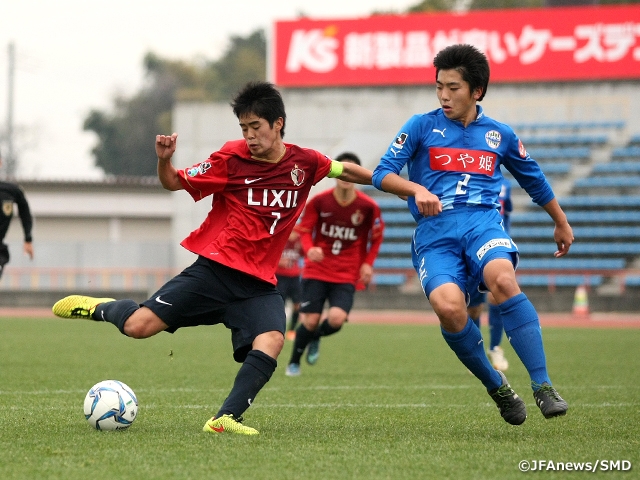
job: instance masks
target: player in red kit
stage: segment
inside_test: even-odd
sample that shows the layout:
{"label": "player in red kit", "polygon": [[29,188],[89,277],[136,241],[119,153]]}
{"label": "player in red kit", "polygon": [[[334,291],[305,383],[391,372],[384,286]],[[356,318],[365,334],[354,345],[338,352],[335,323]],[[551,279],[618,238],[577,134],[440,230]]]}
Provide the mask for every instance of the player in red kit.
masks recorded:
{"label": "player in red kit", "polygon": [[212,196],[212,208],[203,223],[182,242],[182,246],[199,256],[197,260],[141,304],[132,301],[71,295],[53,305],[53,313],[64,318],[82,318],[113,323],[124,335],[135,338],[148,338],[164,330],[171,333],[182,327],[222,324],[230,329],[234,359],[241,364],[230,393],[216,415],[205,423],[203,430],[212,434],[226,432],[256,436],[258,430],[242,424],[242,415],[275,371],[277,358],[284,345],[285,317],[284,301],[276,288],[275,273],[280,256],[303,208],[312,186],[326,176],[367,184],[371,183],[371,171],[358,166],[333,161],[316,151],[283,142],[286,115],[281,95],[271,83],[255,82],[247,85],[238,93],[231,104],[245,139],[228,142],[207,159],[188,168],[178,170],[170,163],[176,148],[177,134],[157,136],[155,146],[158,159],[158,175],[164,188],[172,191],[185,189],[195,201]]}
{"label": "player in red kit", "polygon": [[[337,180],[336,187],[318,194],[308,202],[296,231],[300,233],[301,243],[306,256],[302,274],[301,324],[297,329],[293,351],[285,373],[288,377],[300,375],[300,359],[307,348],[307,363],[314,365],[318,359],[320,337],[337,333],[345,322],[352,307],[356,289],[363,289],[370,283],[373,273],[373,266],[382,242],[384,226],[380,209],[373,199],[356,189],[354,184]],[[354,153],[346,152],[335,158],[345,164],[360,164],[359,158]],[[329,307],[327,318],[320,322],[324,305],[328,301]]]}

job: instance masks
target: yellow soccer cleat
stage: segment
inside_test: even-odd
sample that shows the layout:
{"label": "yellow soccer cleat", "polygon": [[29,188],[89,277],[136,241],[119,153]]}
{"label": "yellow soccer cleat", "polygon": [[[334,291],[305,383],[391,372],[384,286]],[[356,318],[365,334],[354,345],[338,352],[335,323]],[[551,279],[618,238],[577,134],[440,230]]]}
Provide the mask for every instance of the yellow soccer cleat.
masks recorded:
{"label": "yellow soccer cleat", "polygon": [[258,435],[259,433],[256,429],[243,425],[242,424],[242,416],[236,419],[230,414],[225,414],[218,418],[213,417],[207,422],[203,428],[203,432],[214,433],[222,433],[226,432],[247,435]]}
{"label": "yellow soccer cleat", "polygon": [[72,295],[64,298],[55,303],[52,309],[53,312],[56,316],[64,318],[70,318],[93,319],[92,316],[98,304],[114,301],[116,300],[112,298],[100,298],[78,295]]}

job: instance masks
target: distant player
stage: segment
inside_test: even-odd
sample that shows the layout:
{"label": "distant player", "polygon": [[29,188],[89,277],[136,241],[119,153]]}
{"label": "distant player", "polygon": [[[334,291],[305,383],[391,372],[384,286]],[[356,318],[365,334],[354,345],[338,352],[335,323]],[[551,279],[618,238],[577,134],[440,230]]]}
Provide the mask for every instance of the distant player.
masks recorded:
{"label": "distant player", "polygon": [[[15,183],[0,181],[0,201],[1,205],[0,218],[0,276],[1,278],[5,265],[10,261],[10,256],[8,247],[3,241],[8,231],[14,212],[14,204],[18,205],[18,211],[22,226],[24,235],[23,251],[32,260],[34,255],[32,234],[33,220],[27,199],[22,189]],[[0,167],[2,164],[2,159],[0,155]]]}
{"label": "distant player", "polygon": [[289,299],[291,303],[291,309],[289,321],[287,323],[287,331],[285,337],[288,341],[295,339],[295,330],[299,318],[300,300],[302,294],[301,279],[301,262],[303,255],[302,245],[298,233],[293,231],[289,237],[282,254],[276,271],[277,287],[283,298],[285,305]]}
{"label": "distant player", "polygon": [[[337,333],[346,321],[353,304],[356,289],[364,289],[372,279],[374,263],[382,242],[384,226],[380,209],[373,199],[356,189],[354,184],[337,179],[335,188],[319,193],[308,202],[296,231],[299,233],[305,255],[302,279],[301,325],[297,328],[293,351],[285,373],[288,377],[300,375],[300,359],[307,348],[306,362],[312,366],[318,361],[320,338]],[[360,160],[354,153],[346,152],[337,156],[336,160],[346,164],[350,163],[360,165]],[[320,321],[326,302],[329,307],[327,317]]]}
{"label": "distant player", "polygon": [[[494,368],[501,371],[507,371],[509,364],[505,357],[502,347],[500,346],[503,334],[503,323],[499,308],[493,296],[490,292],[485,293],[478,290],[477,286],[472,284],[469,288],[470,301],[467,309],[469,316],[479,329],[480,327],[480,318],[485,300],[488,305],[488,321],[490,332],[490,343],[488,353],[489,358]],[[511,198],[511,186],[508,180],[504,180],[498,199],[504,229],[509,234],[510,220],[510,215],[513,209]]]}

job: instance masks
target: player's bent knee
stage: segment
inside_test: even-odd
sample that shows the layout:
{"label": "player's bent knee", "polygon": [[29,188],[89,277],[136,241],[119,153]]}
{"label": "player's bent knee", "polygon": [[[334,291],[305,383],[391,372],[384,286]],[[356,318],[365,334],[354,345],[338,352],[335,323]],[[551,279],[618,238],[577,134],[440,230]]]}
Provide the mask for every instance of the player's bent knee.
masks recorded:
{"label": "player's bent knee", "polygon": [[141,339],[150,337],[168,328],[167,324],[163,322],[160,318],[148,309],[141,309],[137,311],[127,319],[124,325],[124,334],[132,338]]}
{"label": "player's bent knee", "polygon": [[278,331],[270,331],[261,334],[256,337],[253,343],[253,348],[261,351],[275,359],[278,357],[284,346],[284,337],[282,333]]}

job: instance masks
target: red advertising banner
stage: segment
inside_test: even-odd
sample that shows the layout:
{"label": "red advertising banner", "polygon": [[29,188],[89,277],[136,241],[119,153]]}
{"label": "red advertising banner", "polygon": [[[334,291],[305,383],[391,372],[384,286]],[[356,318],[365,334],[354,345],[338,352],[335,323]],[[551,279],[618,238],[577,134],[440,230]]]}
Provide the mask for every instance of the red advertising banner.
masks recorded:
{"label": "red advertising banner", "polygon": [[490,63],[492,82],[569,81],[617,79],[640,79],[640,5],[620,5],[616,6],[599,6],[475,11],[462,14],[448,13],[374,16],[356,19],[279,21],[275,23],[270,56],[271,80],[281,87],[396,85],[424,84],[436,81],[432,59],[438,51],[451,44],[470,43],[486,53]]}

